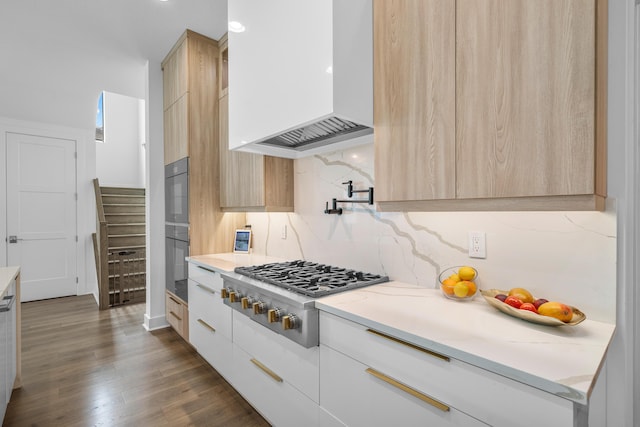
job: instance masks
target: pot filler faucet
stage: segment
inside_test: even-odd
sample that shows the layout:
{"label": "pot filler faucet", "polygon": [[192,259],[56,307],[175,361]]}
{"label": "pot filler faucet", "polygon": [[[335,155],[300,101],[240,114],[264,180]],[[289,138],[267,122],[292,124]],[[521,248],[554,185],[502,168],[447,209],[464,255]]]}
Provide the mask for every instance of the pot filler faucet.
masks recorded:
{"label": "pot filler faucet", "polygon": [[[366,190],[354,190],[352,180],[341,183],[347,185],[347,195],[349,198],[349,200],[338,200],[335,198],[332,199],[332,206],[330,210],[329,207],[328,202],[326,202],[324,213],[327,214],[334,214],[341,215],[344,209],[336,207],[338,203],[367,203],[372,206],[374,202],[373,196],[373,192],[374,188],[370,187]],[[368,199],[361,199],[351,200],[354,193],[368,193]]]}

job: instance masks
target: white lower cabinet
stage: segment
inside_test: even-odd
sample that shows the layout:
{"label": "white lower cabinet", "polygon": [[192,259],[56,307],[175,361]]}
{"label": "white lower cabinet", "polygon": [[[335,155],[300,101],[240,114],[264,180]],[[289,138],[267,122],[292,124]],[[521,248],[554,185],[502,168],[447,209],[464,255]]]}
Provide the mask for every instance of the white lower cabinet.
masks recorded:
{"label": "white lower cabinet", "polygon": [[234,349],[234,380],[232,384],[241,395],[261,414],[273,425],[279,427],[318,426],[318,404],[310,399],[290,384],[286,376],[286,372],[277,371],[258,358],[248,353],[235,344]]}
{"label": "white lower cabinet", "polygon": [[[190,300],[189,309],[189,341],[199,354],[231,383],[233,374],[232,360],[233,356],[232,349],[232,313],[230,308],[224,304],[219,292],[209,284],[205,285],[190,278],[188,282]],[[214,277],[215,273],[209,273]]]}
{"label": "white lower cabinet", "polygon": [[[406,342],[385,333],[325,312],[320,312],[320,403],[323,408],[348,426],[370,425],[376,419],[382,426],[388,421],[400,426],[425,425],[424,419],[434,419],[432,425],[442,426],[457,425],[489,425],[499,427],[529,427],[533,416],[537,425],[578,426],[583,421],[575,419],[573,402],[558,396],[506,378],[489,371]],[[433,407],[431,399],[439,402],[450,408],[444,412]]]}
{"label": "white lower cabinet", "polygon": [[321,344],[321,405],[346,425],[354,427],[379,425],[384,426],[401,426],[405,427],[430,425],[442,427],[451,426],[483,426],[487,425],[450,406],[445,402],[440,402],[420,390],[408,387],[385,373],[358,362],[343,354]]}

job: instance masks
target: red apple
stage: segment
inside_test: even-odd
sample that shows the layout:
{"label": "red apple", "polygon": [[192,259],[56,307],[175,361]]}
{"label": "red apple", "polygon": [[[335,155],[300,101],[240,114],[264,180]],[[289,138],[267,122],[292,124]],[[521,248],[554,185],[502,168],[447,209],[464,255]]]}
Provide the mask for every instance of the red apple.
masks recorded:
{"label": "red apple", "polygon": [[537,309],[533,303],[523,303],[520,307],[521,310],[527,310],[533,312],[537,314]]}
{"label": "red apple", "polygon": [[508,296],[505,300],[504,302],[509,305],[515,308],[519,308],[521,307],[523,303],[519,298],[512,296]]}
{"label": "red apple", "polygon": [[495,295],[495,298],[503,302],[504,302],[507,297],[507,295],[503,294],[499,294]]}

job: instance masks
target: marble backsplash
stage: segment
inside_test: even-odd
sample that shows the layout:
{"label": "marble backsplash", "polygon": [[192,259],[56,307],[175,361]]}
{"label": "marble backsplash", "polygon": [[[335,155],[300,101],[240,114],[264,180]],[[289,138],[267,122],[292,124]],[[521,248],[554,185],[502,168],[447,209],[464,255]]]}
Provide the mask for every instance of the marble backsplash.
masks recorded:
{"label": "marble backsplash", "polygon": [[[616,214],[613,200],[608,200],[606,212],[415,212],[383,213],[366,204],[341,204],[344,210],[342,215],[324,215],[325,203],[333,198],[346,199],[345,181],[352,180],[356,190],[374,186],[373,145],[295,160],[295,213],[249,213],[247,219],[254,231],[253,252],[290,259],[304,259],[388,275],[390,279],[434,288],[440,271],[450,266],[471,265],[479,270],[478,285],[482,288],[508,289],[514,287],[527,287],[535,296],[566,302],[583,310],[589,319],[615,323],[616,273]],[[482,231],[486,233],[487,259],[468,258],[468,231]],[[284,225],[287,229],[286,239],[281,238]],[[363,198],[366,194],[356,194],[353,198]]]}

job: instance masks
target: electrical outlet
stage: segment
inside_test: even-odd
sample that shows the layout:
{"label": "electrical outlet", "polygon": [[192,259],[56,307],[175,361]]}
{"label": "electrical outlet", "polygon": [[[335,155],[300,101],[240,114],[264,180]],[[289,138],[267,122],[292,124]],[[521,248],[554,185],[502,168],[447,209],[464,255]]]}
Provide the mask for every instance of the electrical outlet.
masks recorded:
{"label": "electrical outlet", "polygon": [[287,237],[287,226],[285,223],[283,226],[282,224],[281,235],[281,239],[285,240]]}
{"label": "electrical outlet", "polygon": [[469,242],[468,253],[469,257],[474,258],[486,258],[486,236],[485,232],[479,231],[469,231]]}

